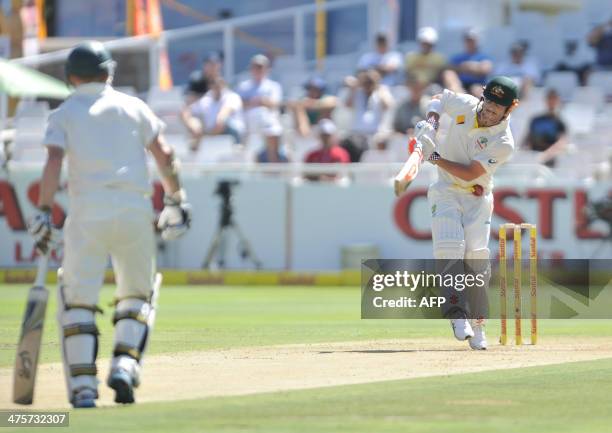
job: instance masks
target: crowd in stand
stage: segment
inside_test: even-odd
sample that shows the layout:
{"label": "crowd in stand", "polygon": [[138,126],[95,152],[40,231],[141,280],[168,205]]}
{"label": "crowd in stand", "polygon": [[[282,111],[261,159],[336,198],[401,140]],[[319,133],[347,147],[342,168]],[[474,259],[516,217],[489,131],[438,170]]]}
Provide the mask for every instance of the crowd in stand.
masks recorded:
{"label": "crowd in stand", "polygon": [[[529,98],[531,89],[541,84],[543,74],[536,60],[529,55],[529,44],[524,41],[513,42],[506,59],[497,63],[480,48],[480,33],[474,29],[467,29],[463,34],[464,50],[449,57],[437,50],[438,34],[433,27],[423,27],[417,33],[418,49],[404,54],[392,49],[386,35],[381,33],[376,36],[373,50],[362,55],[357,62],[354,74],[344,78],[338,91],[334,92],[321,76],[312,76],[303,86],[303,97],[285,100],[281,84],[271,78],[272,61],[261,53],[251,59],[249,69],[250,77],[230,88],[222,77],[222,54],[212,53],[206,57],[202,69],[192,74],[187,90],[184,109],[181,116],[191,138],[192,151],[206,146],[206,136],[229,135],[237,145],[246,142],[248,136],[261,135],[263,144],[253,157],[257,162],[360,162],[367,151],[386,151],[391,136],[410,136],[415,124],[424,117],[426,105],[432,96],[444,88],[481,97],[484,83],[493,75],[507,75],[518,83],[522,100]],[[563,152],[567,141],[566,126],[559,116],[560,98],[556,89],[548,89],[545,98],[547,110],[530,119],[528,131],[524,137],[514,137],[517,146],[543,153],[538,162],[554,167],[556,156]],[[557,65],[556,70],[575,71],[582,83],[590,69],[612,67],[612,22],[594,29],[588,37],[588,43],[597,51],[597,64],[593,66],[571,61],[576,44],[566,46],[566,58]],[[297,157],[285,147],[288,127],[294,135],[318,141],[319,146]],[[340,128],[334,121],[334,111],[341,109],[350,112],[351,120]],[[405,153],[396,160],[405,158]]]}

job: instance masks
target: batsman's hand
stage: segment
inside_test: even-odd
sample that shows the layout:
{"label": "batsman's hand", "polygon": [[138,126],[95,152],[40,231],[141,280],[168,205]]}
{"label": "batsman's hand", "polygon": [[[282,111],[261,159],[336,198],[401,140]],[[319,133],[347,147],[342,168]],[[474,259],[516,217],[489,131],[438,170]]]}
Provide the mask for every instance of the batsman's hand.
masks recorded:
{"label": "batsman's hand", "polygon": [[28,231],[35,241],[35,247],[37,252],[42,255],[46,255],[51,247],[57,242],[58,234],[58,230],[53,226],[52,221],[51,209],[48,207],[42,207],[30,220],[28,224]]}
{"label": "batsman's hand", "polygon": [[435,137],[436,135],[436,130],[432,124],[427,121],[423,120],[418,122],[415,126],[415,139],[420,145],[422,149],[423,160],[428,160],[431,154],[435,151],[436,147]]}
{"label": "batsman's hand", "polygon": [[180,238],[189,230],[191,222],[191,206],[186,200],[185,194],[182,190],[170,195],[164,196],[164,207],[159,217],[157,226],[161,233],[162,239],[167,240],[174,240]]}

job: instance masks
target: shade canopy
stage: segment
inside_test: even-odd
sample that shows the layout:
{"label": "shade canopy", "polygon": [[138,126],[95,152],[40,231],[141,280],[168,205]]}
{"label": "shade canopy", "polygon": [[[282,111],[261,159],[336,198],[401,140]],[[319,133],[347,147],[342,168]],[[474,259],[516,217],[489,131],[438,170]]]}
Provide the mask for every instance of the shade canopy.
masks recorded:
{"label": "shade canopy", "polygon": [[0,93],[5,93],[12,97],[42,97],[58,99],[65,99],[71,92],[65,83],[48,75],[22,65],[2,59],[0,59]]}

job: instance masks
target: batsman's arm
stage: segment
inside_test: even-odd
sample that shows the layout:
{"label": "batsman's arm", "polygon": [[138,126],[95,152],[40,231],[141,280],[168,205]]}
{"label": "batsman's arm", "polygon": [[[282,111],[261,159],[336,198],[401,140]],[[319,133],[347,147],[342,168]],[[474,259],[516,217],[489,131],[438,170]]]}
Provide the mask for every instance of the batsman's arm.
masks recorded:
{"label": "batsman's arm", "polygon": [[174,151],[165,141],[162,135],[157,135],[148,148],[156,162],[164,189],[168,195],[173,195],[181,191],[181,185],[179,177],[179,163],[175,156]]}
{"label": "batsman's arm", "polygon": [[471,164],[465,164],[459,163],[442,158],[436,160],[430,159],[431,163],[448,172],[448,173],[466,181],[471,181],[481,176],[487,172],[480,162],[474,160],[469,163]]}
{"label": "batsman's arm", "polygon": [[203,131],[203,127],[201,121],[194,116],[191,112],[191,108],[186,106],[181,112],[181,119],[188,131],[191,136],[198,139],[204,135]]}
{"label": "batsman's arm", "polygon": [[40,192],[38,206],[42,209],[50,209],[54,202],[54,197],[59,188],[62,165],[64,155],[64,151],[61,147],[51,145],[47,146],[48,153],[47,160],[45,164],[40,185]]}

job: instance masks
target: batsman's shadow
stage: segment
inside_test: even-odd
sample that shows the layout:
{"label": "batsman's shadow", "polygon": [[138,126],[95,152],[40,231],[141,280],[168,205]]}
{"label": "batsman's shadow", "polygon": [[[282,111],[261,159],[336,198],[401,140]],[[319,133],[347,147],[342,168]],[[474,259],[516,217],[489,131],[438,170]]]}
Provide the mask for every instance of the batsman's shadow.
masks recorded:
{"label": "batsman's shadow", "polygon": [[373,354],[381,354],[404,353],[410,353],[433,352],[463,352],[467,350],[464,348],[458,348],[456,349],[391,349],[351,350],[324,351],[319,351],[318,354],[350,353]]}

